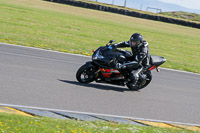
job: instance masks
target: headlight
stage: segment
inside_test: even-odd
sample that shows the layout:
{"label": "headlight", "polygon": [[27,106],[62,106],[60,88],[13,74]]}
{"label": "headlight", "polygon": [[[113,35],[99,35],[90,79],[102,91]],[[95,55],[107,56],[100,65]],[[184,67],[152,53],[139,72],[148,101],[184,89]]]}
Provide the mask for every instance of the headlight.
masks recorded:
{"label": "headlight", "polygon": [[93,61],[94,60],[97,60],[97,58],[96,54],[92,56]]}
{"label": "headlight", "polygon": [[93,60],[101,59],[105,58],[101,55],[100,54],[98,50],[96,53],[96,55],[95,53],[92,57]]}

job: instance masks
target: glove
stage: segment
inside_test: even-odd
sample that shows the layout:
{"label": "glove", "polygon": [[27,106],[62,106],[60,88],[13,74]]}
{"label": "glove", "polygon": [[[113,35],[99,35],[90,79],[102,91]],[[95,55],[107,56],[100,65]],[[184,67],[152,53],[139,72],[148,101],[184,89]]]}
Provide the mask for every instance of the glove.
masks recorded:
{"label": "glove", "polygon": [[120,63],[117,63],[115,67],[117,69],[125,69],[126,67],[126,66]]}

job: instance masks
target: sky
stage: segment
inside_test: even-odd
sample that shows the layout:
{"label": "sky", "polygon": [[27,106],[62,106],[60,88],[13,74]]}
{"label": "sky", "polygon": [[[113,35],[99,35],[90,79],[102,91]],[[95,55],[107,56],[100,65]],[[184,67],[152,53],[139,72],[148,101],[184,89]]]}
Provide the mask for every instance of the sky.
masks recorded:
{"label": "sky", "polygon": [[148,11],[156,13],[158,13],[158,10],[148,8],[148,7],[157,8],[162,10],[162,12],[182,11],[194,13],[196,13],[200,14],[200,0],[92,0],[95,1],[111,4],[114,3],[115,5],[124,6],[125,2],[126,3],[126,7],[133,8],[135,9],[147,11],[147,7],[148,9]]}
{"label": "sky", "polygon": [[159,0],[164,2],[176,4],[187,8],[194,9],[199,9],[200,11],[200,0]]}

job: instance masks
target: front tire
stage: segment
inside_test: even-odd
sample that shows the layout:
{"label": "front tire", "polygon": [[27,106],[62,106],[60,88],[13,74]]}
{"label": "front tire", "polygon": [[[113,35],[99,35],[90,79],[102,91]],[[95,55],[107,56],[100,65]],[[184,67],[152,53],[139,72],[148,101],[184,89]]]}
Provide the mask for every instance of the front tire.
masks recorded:
{"label": "front tire", "polygon": [[95,80],[94,77],[95,70],[93,66],[90,66],[86,64],[85,64],[79,68],[76,74],[76,79],[81,83],[89,83],[94,81]]}

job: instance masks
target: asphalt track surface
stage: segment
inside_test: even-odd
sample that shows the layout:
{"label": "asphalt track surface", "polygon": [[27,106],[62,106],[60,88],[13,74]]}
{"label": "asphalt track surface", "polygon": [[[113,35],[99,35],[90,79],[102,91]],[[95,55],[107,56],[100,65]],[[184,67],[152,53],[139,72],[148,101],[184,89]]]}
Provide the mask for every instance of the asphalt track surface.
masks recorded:
{"label": "asphalt track surface", "polygon": [[36,49],[0,44],[0,103],[48,108],[95,113],[115,115],[159,120],[179,122],[198,124],[200,124],[200,75],[162,69],[160,73],[153,71],[153,79],[150,85],[138,92],[130,91],[125,87],[108,85],[106,84],[99,84],[94,82],[90,84],[81,84],[76,81],[75,74],[78,68],[87,61],[91,59],[87,57],[72,55]]}

